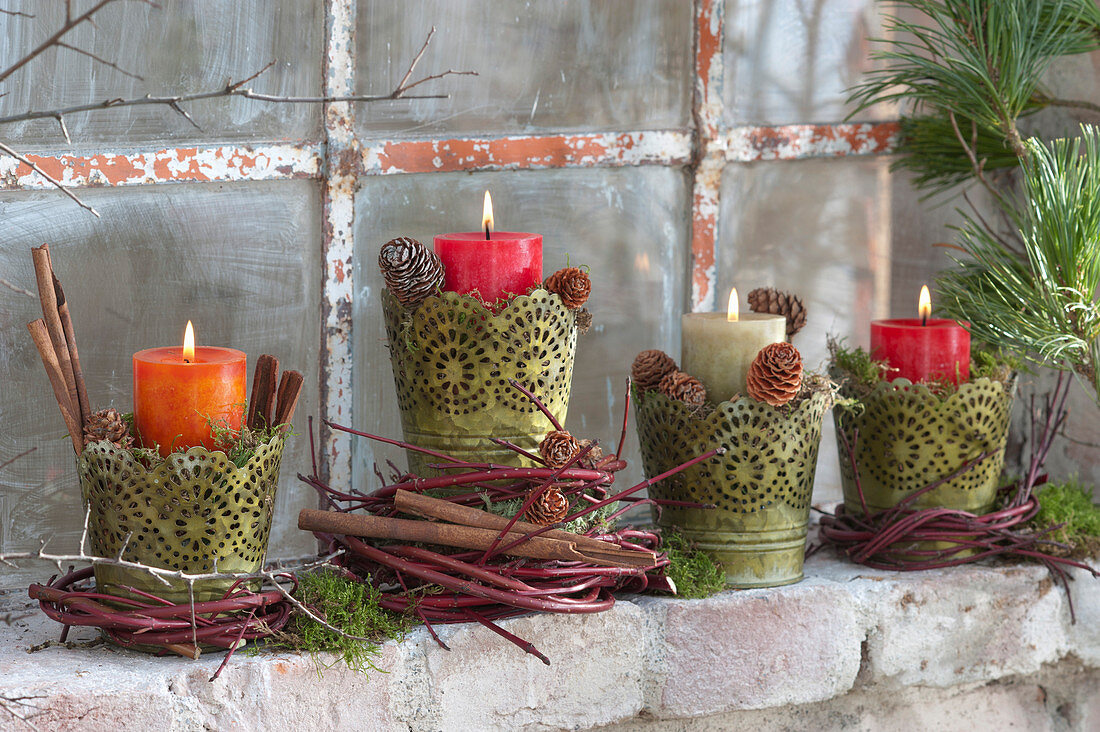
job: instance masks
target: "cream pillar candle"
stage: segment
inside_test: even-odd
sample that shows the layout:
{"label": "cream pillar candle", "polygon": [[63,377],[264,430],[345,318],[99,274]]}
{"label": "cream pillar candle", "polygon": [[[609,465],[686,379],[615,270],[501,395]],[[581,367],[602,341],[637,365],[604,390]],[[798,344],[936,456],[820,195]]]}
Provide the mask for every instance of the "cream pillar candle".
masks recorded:
{"label": "cream pillar candle", "polygon": [[728,400],[737,395],[745,396],[747,371],[759,350],[767,345],[786,340],[786,319],[779,315],[751,313],[739,316],[736,289],[731,292],[727,313],[690,313],[682,316],[681,369],[701,381],[706,388],[708,401],[719,402]]}

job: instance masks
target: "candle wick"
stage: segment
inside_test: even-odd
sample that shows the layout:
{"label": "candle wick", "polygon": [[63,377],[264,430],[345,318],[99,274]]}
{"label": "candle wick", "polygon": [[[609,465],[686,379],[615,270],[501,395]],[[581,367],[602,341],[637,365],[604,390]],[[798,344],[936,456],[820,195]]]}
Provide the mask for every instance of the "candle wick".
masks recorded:
{"label": "candle wick", "polygon": [[183,361],[183,362],[187,364],[191,363],[192,362],[188,359],[184,358]]}
{"label": "candle wick", "polygon": [[927,324],[928,317],[929,316],[926,315],[922,316],[922,326],[926,326]]}
{"label": "candle wick", "polygon": [[491,239],[491,232],[490,227],[487,223],[484,230],[485,232],[485,240],[488,240],[487,241]]}

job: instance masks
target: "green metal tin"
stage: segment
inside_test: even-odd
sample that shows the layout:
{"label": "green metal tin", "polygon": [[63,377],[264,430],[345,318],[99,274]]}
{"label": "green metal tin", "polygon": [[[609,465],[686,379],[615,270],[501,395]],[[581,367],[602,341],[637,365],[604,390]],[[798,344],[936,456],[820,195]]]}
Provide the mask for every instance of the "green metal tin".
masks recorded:
{"label": "green metal tin", "polygon": [[690,406],[655,392],[635,392],[635,416],[646,476],[653,477],[711,448],[722,446],[727,452],[661,481],[648,490],[653,498],[692,501],[715,505],[716,509],[662,508],[660,525],[677,529],[717,560],[724,567],[727,584],[738,588],[769,587],[794,583],[802,579],[809,510],[824,414],[832,400],[831,388],[824,384],[794,408],[775,408],[747,397],[722,403],[707,415],[697,415]]}
{"label": "green metal tin", "polygon": [[[93,555],[103,557],[118,557],[150,566],[196,574],[213,572],[250,573],[262,570],[267,547],[285,438],[282,434],[258,448],[244,467],[238,467],[223,453],[195,446],[184,453],[173,453],[149,468],[130,451],[104,441],[88,444],[77,460],[84,507],[89,512],[88,537]],[[185,582],[171,579],[169,587],[147,571],[96,564],[95,574],[98,591],[118,597],[130,597],[129,586],[177,603],[187,602],[190,596]],[[220,599],[233,583],[230,579],[195,581],[194,600]]]}
{"label": "green metal tin", "polygon": [[[428,298],[413,310],[405,309],[386,289],[381,292],[391,358],[405,441],[469,461],[516,465],[523,464],[517,453],[493,443],[490,438],[501,438],[534,452],[550,427],[545,416],[529,400],[508,384],[513,378],[537,395],[561,423],[565,421],[569,400],[577,335],[575,312],[565,307],[559,296],[537,288],[529,294],[516,297],[496,315],[474,297],[451,292]],[[408,451],[409,470],[424,477],[437,474],[426,465],[438,461],[414,451]]]}
{"label": "green metal tin", "polygon": [[992,509],[1001,472],[1017,377],[1013,376],[1003,382],[982,378],[964,384],[946,398],[936,395],[926,386],[900,378],[879,383],[871,392],[854,403],[837,403],[834,414],[846,511],[864,514],[848,451],[841,438],[842,434],[853,447],[864,500],[869,513],[891,508],[917,490],[948,475],[989,450],[994,453],[968,471],[915,499],[913,508],[946,507],[981,514]]}

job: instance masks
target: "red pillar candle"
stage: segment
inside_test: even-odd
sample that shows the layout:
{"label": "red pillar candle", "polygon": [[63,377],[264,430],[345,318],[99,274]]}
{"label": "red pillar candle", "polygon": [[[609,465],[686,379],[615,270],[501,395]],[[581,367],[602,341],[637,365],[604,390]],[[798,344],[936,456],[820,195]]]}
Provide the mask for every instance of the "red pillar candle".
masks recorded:
{"label": "red pillar candle", "polygon": [[159,446],[160,455],[166,456],[173,450],[201,445],[209,449],[217,448],[211,429],[212,423],[238,432],[243,422],[246,397],[246,353],[235,349],[206,346],[195,348],[191,339],[191,349],[185,353],[188,343],[181,347],[166,347],[146,349],[133,354],[133,380],[134,424],[140,443],[147,447]]}
{"label": "red pillar candle", "polygon": [[922,317],[907,319],[879,320],[871,322],[871,354],[874,359],[887,361],[891,369],[888,379],[903,377],[913,382],[943,379],[955,383],[968,381],[970,366],[970,334],[963,325],[953,320],[929,318],[931,308],[926,287],[922,291],[920,309]]}
{"label": "red pillar candle", "polygon": [[476,294],[483,302],[490,304],[527,291],[542,282],[542,236],[537,234],[510,232],[494,232],[491,201],[487,191],[483,219],[483,231],[437,235],[434,240],[434,247],[445,268],[444,290],[467,294]]}

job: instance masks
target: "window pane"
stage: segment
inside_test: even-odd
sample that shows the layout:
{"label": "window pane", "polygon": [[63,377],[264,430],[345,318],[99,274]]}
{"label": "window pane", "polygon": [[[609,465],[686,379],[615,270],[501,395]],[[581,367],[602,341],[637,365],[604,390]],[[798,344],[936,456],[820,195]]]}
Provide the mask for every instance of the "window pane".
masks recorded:
{"label": "window pane", "polygon": [[[545,275],[570,262],[590,265],[594,289],[588,307],[596,317],[591,332],[579,338],[567,427],[577,435],[615,444],[621,429],[625,382],[633,356],[644,348],[678,349],[679,316],[685,306],[688,189],[681,171],[663,168],[634,168],[395,176],[382,176],[365,180],[357,201],[355,332],[355,421],[360,427],[393,437],[401,434],[379,298],[381,282],[376,263],[379,247],[394,236],[409,235],[431,246],[433,234],[478,229],[484,189],[492,189],[499,228],[543,233]],[[387,457],[404,466],[404,455],[360,441],[356,443],[356,486],[376,485],[371,465]],[[629,469],[617,482],[625,486],[643,477],[633,431],[627,436]]]}
{"label": "window pane", "polygon": [[[274,60],[279,62],[248,86],[258,92],[280,95],[313,95],[321,92],[320,60],[323,54],[323,6],[313,0],[162,0],[159,8],[128,2],[113,3],[94,16],[97,28],[85,23],[65,36],[66,41],[145,79],[136,80],[69,49],[50,49],[0,84],[0,116],[35,110],[60,108],[116,98],[184,94],[223,88],[229,79],[242,80]],[[272,104],[240,99],[216,99],[185,105],[201,130],[167,107],[157,105],[75,114],[65,118],[75,146],[99,142],[270,139],[296,139],[319,135],[319,111],[315,105]],[[4,69],[63,23],[65,2],[13,1],[4,6],[36,15],[35,19],[4,17],[0,25],[0,67]],[[5,125],[2,135],[7,141],[42,146],[67,147],[57,123],[53,119]],[[73,3],[79,10],[90,3]]]}
{"label": "window pane", "polygon": [[[872,317],[883,317],[890,280],[889,232],[890,192],[886,159],[830,161],[820,160],[727,166],[723,179],[718,266],[718,301],[722,301],[731,286],[738,287],[743,307],[749,290],[767,285],[801,296],[808,310],[808,326],[792,339],[809,369],[822,370],[827,363],[826,334],[831,334],[865,347],[869,346],[869,324]],[[827,419],[820,457],[814,501],[839,499],[839,478],[831,420]]]}
{"label": "window pane", "polygon": [[[868,36],[881,36],[874,0],[726,0],[726,11],[724,55],[726,73],[724,119],[727,124],[764,124],[817,123],[841,121],[851,110],[845,103],[847,89],[861,80],[861,75],[870,68]],[[892,116],[891,109],[877,108],[859,114],[862,120],[886,119]]]}
{"label": "window pane", "polygon": [[660,129],[688,125],[692,71],[692,3],[675,0],[633,0],[627,4],[592,1],[532,3],[521,0],[474,0],[459,3],[440,0],[399,4],[388,0],[361,0],[358,35],[359,91],[370,94],[387,94],[399,82],[431,27],[439,29],[416,74],[437,73],[447,69],[478,71],[478,77],[454,77],[420,87],[422,93],[449,93],[451,98],[379,104],[360,109],[356,120],[361,131],[381,135],[397,132],[454,136],[583,129]]}
{"label": "window pane", "polygon": [[[295,182],[81,191],[82,195],[103,214],[99,221],[55,192],[0,194],[0,216],[5,222],[5,245],[0,251],[0,272],[13,285],[35,292],[29,247],[49,241],[55,267],[71,306],[93,409],[113,405],[125,413],[131,410],[131,354],[142,348],[178,343],[187,318],[195,322],[199,343],[229,345],[247,351],[250,369],[260,353],[274,353],[284,367],[302,370],[306,384],[295,422],[303,434],[306,415],[317,413],[319,302],[319,197],[314,183]],[[41,538],[51,537],[54,550],[74,550],[83,518],[74,457],[42,366],[24,324],[42,315],[36,299],[0,286],[0,373],[5,374],[0,394],[0,464],[33,445],[39,449],[0,471],[7,520],[0,527],[0,551],[36,549]],[[308,463],[308,438],[292,438],[284,464],[270,546],[270,556],[303,555],[316,549],[311,536],[295,528],[298,508],[316,505],[312,490],[295,480],[297,470]]]}

